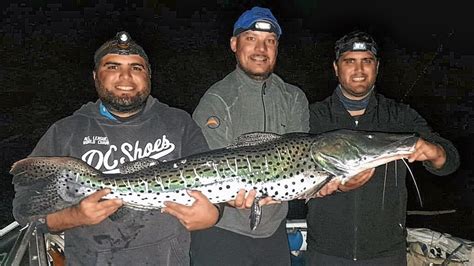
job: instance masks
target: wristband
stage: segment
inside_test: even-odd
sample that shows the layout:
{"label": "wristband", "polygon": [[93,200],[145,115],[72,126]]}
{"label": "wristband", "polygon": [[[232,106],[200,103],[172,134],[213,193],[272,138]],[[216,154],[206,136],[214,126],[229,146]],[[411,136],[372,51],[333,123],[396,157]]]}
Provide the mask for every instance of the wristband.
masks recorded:
{"label": "wristband", "polygon": [[218,212],[218,218],[215,224],[216,224],[220,221],[222,217],[224,212],[225,204],[223,203],[218,203],[213,205],[217,208]]}

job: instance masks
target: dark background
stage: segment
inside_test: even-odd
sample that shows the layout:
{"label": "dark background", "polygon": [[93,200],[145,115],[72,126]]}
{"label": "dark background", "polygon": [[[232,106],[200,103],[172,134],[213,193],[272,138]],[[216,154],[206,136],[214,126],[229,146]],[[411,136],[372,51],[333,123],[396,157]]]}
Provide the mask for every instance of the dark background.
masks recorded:
{"label": "dark background", "polygon": [[337,83],[332,71],[333,42],[344,34],[355,29],[361,29],[373,34],[381,47],[381,65],[376,89],[387,96],[409,104],[428,120],[434,129],[457,146],[461,155],[461,169],[447,177],[433,177],[416,163],[412,166],[425,205],[421,208],[415,195],[413,182],[408,181],[409,197],[409,210],[457,210],[453,213],[435,216],[410,215],[407,222],[410,227],[426,227],[467,239],[474,239],[474,201],[473,148],[474,49],[468,2],[436,3],[429,1],[305,1],[301,0],[271,1],[232,1],[228,0],[196,1],[161,1],[143,0],[99,1],[77,0],[59,1],[1,1],[0,47],[0,229],[12,221],[11,208],[13,190],[8,170],[13,162],[27,156],[41,136],[54,121],[69,115],[84,103],[97,99],[92,80],[93,52],[104,42],[114,36],[117,31],[126,30],[146,50],[152,65],[153,95],[167,104],[192,112],[206,89],[235,68],[235,60],[228,46],[233,24],[243,11],[255,5],[270,7],[283,29],[276,72],[288,82],[297,85],[304,90],[310,102],[321,100],[330,95]]}

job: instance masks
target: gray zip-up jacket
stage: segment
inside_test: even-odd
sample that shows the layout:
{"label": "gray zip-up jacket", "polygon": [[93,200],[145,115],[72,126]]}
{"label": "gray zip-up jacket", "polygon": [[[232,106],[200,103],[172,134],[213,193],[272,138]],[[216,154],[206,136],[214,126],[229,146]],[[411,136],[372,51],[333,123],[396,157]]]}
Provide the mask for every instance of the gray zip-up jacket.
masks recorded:
{"label": "gray zip-up jacket", "polygon": [[[211,86],[201,99],[193,114],[193,118],[202,129],[205,137],[211,149],[222,148],[232,143],[240,135],[251,132],[270,132],[280,134],[295,132],[309,132],[309,119],[308,102],[303,91],[295,86],[285,83],[277,74],[271,74],[267,80],[261,81],[256,81],[247,76],[238,66],[234,71],[229,74],[222,80]],[[241,210],[230,207],[225,207],[224,214],[217,226],[230,231],[256,238],[268,237],[273,234],[286,216],[288,208],[287,203],[264,206],[262,213],[262,220],[255,232],[250,230],[249,221],[249,210]]]}

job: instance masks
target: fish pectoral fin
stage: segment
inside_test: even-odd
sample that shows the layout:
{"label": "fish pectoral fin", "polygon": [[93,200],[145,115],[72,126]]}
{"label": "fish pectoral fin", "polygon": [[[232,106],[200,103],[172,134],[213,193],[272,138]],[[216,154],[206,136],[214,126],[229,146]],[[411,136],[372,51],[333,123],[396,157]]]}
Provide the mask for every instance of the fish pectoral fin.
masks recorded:
{"label": "fish pectoral fin", "polygon": [[119,170],[121,174],[128,174],[136,172],[147,168],[160,163],[158,160],[150,158],[143,158],[138,160],[130,162],[126,162],[119,167]]}
{"label": "fish pectoral fin", "polygon": [[250,209],[250,213],[249,217],[250,223],[250,227],[252,231],[256,229],[259,224],[261,220],[262,208],[259,203],[259,202],[261,198],[260,197],[256,197],[254,200],[252,205]]}

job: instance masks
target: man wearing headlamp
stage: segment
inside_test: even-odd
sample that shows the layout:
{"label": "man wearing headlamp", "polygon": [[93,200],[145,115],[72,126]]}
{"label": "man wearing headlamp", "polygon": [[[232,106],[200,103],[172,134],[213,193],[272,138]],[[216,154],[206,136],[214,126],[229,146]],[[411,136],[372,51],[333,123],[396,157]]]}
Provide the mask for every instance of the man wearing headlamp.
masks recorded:
{"label": "man wearing headlamp", "polygon": [[[127,32],[119,32],[116,37],[103,44],[95,53],[93,76],[99,99],[84,105],[72,115],[58,121],[51,126],[38,143],[30,156],[69,156],[81,159],[102,172],[119,173],[123,164],[145,158],[164,160],[168,161],[208,150],[208,146],[200,129],[186,112],[169,106],[150,96],[151,86],[151,70],[148,57],[142,47],[135,43]],[[110,193],[110,189],[102,189],[88,196],[75,205],[48,214],[38,220],[39,224],[37,228],[40,233],[49,232],[55,233],[64,232],[66,261],[68,265],[189,265],[190,231],[207,228],[215,224],[219,216],[219,210],[199,191],[189,191],[190,196],[196,199],[192,206],[185,206],[169,201],[165,209],[141,211],[122,207],[123,203],[120,199],[101,200],[101,198]],[[15,186],[16,192],[13,204],[13,213],[16,220],[23,225],[38,217],[28,213],[29,200],[36,194],[35,186],[26,188]]]}
{"label": "man wearing headlamp", "polygon": [[[299,88],[285,82],[273,72],[277,59],[279,40],[282,31],[278,22],[269,9],[255,7],[244,12],[234,24],[233,35],[230,40],[230,48],[234,52],[237,63],[236,69],[214,85],[205,93],[193,114],[193,118],[201,127],[211,149],[221,148],[233,143],[236,138],[245,133],[258,131],[282,134],[292,132],[308,132],[308,103],[304,93]],[[259,203],[262,207],[262,220],[255,231],[251,231],[249,220],[250,207],[255,199],[256,190],[246,192],[242,190],[238,194],[237,199],[226,206],[221,220],[216,226],[206,230],[197,231],[192,234],[191,258],[194,265],[290,265],[290,254],[285,226],[288,207],[286,202],[278,203],[269,198],[260,199]]]}
{"label": "man wearing headlamp", "polygon": [[[336,193],[328,197],[313,199],[308,202],[308,214],[307,218],[308,232],[306,256],[310,265],[406,265],[406,230],[405,226],[407,195],[405,182],[407,170],[402,162],[393,162],[376,168],[373,175],[365,176],[356,176],[345,184],[335,184],[342,193]],[[407,105],[398,103],[391,99],[386,98],[374,89],[379,67],[378,48],[372,37],[364,32],[356,31],[348,34],[337,41],[335,45],[336,58],[333,64],[335,74],[339,82],[332,96],[310,105],[310,133],[320,133],[343,128],[355,130],[393,132],[417,132],[421,137],[416,144],[415,152],[407,158],[409,162],[422,161],[427,170],[436,175],[447,175],[455,171],[459,165],[459,156],[456,149],[451,142],[441,137],[430,128],[425,120],[414,110]]]}

